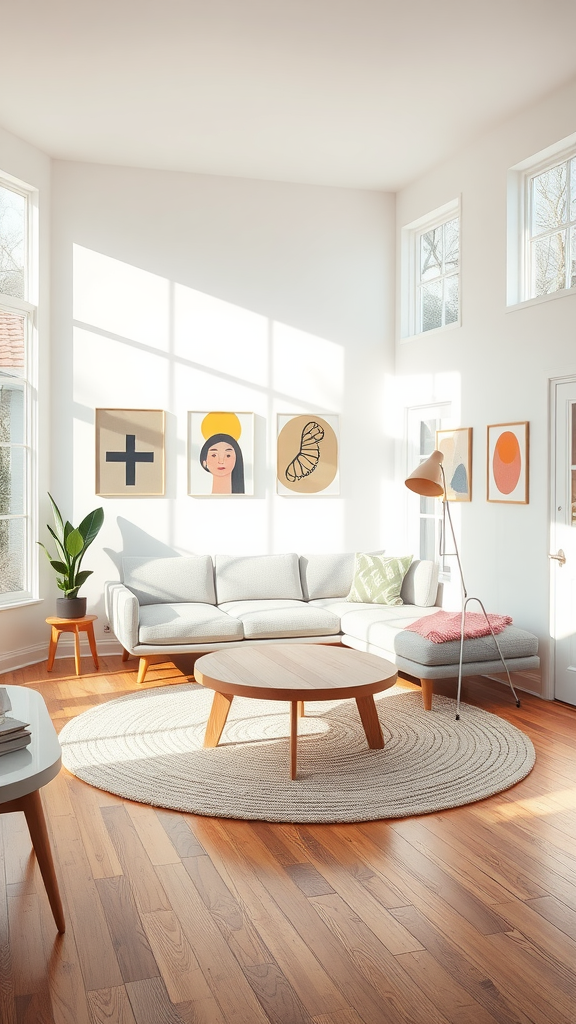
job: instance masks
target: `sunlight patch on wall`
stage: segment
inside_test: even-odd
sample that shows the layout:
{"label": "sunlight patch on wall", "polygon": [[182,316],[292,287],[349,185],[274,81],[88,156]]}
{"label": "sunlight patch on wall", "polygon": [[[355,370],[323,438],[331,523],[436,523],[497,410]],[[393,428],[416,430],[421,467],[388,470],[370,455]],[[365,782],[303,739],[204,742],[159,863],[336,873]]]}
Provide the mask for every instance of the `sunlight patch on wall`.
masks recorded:
{"label": "sunlight patch on wall", "polygon": [[174,352],[222,375],[264,386],[268,379],[268,321],[267,317],[214,297],[176,283],[174,287]]}
{"label": "sunlight patch on wall", "polygon": [[170,303],[170,285],[168,280],[134,266],[78,245],[73,244],[73,316],[75,320],[121,337],[165,351],[169,349]]}
{"label": "sunlight patch on wall", "polygon": [[320,411],[337,411],[341,408],[344,389],[344,347],[338,344],[281,323],[273,323],[273,356],[272,389],[283,396],[294,396],[296,404],[293,410],[284,407],[283,411],[297,411],[301,408],[316,409]]}
{"label": "sunlight patch on wall", "polygon": [[104,405],[115,408],[127,406],[155,408],[164,407],[168,399],[169,377],[169,361],[165,358],[159,359],[157,352],[137,349],[132,345],[84,328],[75,327],[73,349],[75,371],[74,386],[74,401],[93,408]]}

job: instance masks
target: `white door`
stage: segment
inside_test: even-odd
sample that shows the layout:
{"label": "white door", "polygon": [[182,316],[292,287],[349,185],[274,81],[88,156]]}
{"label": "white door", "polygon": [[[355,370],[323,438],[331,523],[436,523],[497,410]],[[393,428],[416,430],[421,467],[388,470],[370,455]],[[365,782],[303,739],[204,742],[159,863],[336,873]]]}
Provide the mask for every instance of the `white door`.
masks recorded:
{"label": "white door", "polygon": [[551,598],[551,631],[553,642],[554,695],[556,699],[576,705],[576,379],[568,382],[559,382],[554,385],[555,397],[554,405],[555,415],[553,462],[553,494],[554,500],[550,534]]}

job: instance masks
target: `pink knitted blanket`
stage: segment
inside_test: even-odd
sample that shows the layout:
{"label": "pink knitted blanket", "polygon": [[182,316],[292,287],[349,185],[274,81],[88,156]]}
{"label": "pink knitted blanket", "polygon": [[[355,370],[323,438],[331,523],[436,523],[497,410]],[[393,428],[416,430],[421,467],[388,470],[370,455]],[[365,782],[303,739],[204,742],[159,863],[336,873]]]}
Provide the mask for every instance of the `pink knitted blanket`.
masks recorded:
{"label": "pink knitted blanket", "polygon": [[[461,636],[461,612],[451,613],[441,610],[436,613],[419,619],[404,628],[409,631],[413,631],[436,644],[454,640],[459,640]],[[465,639],[482,637],[490,634],[491,630],[483,614],[466,612],[464,635]],[[509,616],[488,613],[488,618],[494,634],[500,633],[514,620]]]}

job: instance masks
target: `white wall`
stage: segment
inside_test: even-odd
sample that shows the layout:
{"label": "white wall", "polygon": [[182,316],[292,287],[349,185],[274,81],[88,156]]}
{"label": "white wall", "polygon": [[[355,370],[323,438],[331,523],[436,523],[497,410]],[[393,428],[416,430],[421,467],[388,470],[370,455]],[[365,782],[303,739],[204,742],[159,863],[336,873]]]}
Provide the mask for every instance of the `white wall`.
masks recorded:
{"label": "white wall", "polygon": [[[38,314],[36,326],[37,357],[37,384],[38,484],[39,494],[44,495],[49,486],[50,472],[49,410],[50,406],[49,372],[50,350],[49,324],[50,320],[50,159],[43,153],[0,128],[0,171],[38,190],[38,227],[39,247]],[[47,627],[44,620],[49,613],[43,601],[17,608],[0,610],[0,672],[14,665],[10,652],[18,651],[17,664],[39,660],[47,647]],[[39,561],[40,595],[46,594],[51,583],[50,569],[44,557]],[[34,521],[32,529],[36,532],[38,524]],[[39,549],[33,555],[38,557]]]}
{"label": "white wall", "polygon": [[[402,227],[458,196],[462,196],[462,326],[432,336],[397,342],[396,371],[396,395],[404,394],[404,406],[432,401],[453,400],[454,424],[473,428],[473,501],[459,506],[463,560],[469,591],[484,598],[490,610],[512,614],[517,624],[539,634],[545,666],[549,643],[548,480],[548,382],[551,377],[576,372],[576,294],[571,294],[537,304],[506,310],[506,201],[508,168],[571,134],[575,129],[576,85],[572,84],[499,128],[397,195],[398,251]],[[486,427],[489,423],[530,421],[530,503],[526,506],[488,504],[486,500]],[[402,505],[401,484],[397,486],[398,508]],[[402,420],[403,410],[396,407],[396,419]],[[398,466],[399,478],[406,467]]]}
{"label": "white wall", "polygon": [[[122,554],[342,550],[378,547],[386,542],[387,513],[382,482],[393,459],[384,436],[382,404],[385,376],[393,370],[395,197],[378,193],[59,162],[53,164],[53,229],[52,492],[73,522],[103,503],[106,525],[84,564],[95,571],[84,591],[103,628],[102,584],[117,575]],[[165,498],[101,499],[94,494],[94,410],[98,407],[164,408],[167,413],[167,488]],[[256,496],[216,499],[187,497],[186,435],[187,411],[214,408],[256,412]],[[340,413],[341,420],[341,497],[287,498],[275,495],[275,415],[280,412]]]}

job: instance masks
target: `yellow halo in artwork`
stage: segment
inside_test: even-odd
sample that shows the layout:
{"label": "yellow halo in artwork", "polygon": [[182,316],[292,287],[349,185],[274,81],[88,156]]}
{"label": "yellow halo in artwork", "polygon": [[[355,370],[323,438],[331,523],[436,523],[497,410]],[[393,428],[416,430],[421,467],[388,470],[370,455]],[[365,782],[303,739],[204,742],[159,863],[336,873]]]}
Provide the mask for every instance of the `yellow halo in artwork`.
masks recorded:
{"label": "yellow halo in artwork", "polygon": [[239,439],[242,429],[240,422],[236,414],[229,412],[210,412],[204,418],[201,425],[201,432],[206,440],[216,434],[222,433],[227,434],[237,440]]}

